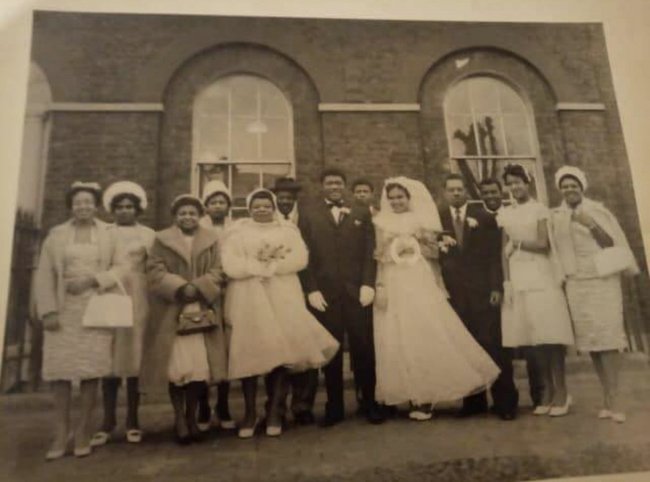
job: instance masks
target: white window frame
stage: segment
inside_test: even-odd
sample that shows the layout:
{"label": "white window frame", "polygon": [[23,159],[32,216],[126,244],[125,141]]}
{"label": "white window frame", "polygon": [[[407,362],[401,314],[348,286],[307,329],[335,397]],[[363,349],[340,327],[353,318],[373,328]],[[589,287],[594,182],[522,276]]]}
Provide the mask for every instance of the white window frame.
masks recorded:
{"label": "white window frame", "polygon": [[[202,171],[208,166],[212,165],[226,167],[227,175],[224,181],[232,192],[233,166],[238,165],[257,166],[261,167],[268,166],[289,166],[287,175],[295,177],[295,158],[293,106],[285,94],[274,84],[264,77],[248,74],[237,74],[231,76],[223,77],[208,86],[195,97],[194,104],[194,109],[200,100],[202,94],[217,83],[239,77],[245,77],[254,79],[258,82],[265,82],[269,84],[280,93],[285,101],[288,112],[288,134],[287,138],[289,158],[285,159],[234,159],[232,153],[232,121],[233,117],[232,110],[232,92],[228,91],[228,138],[227,153],[219,158],[198,158],[196,151],[197,147],[196,142],[200,137],[200,129],[201,123],[195,121],[193,112],[192,131],[192,157],[191,190],[193,194],[200,196]],[[262,121],[262,91],[259,83],[256,90],[257,101],[256,106],[257,110],[255,119],[251,119],[252,122]],[[262,142],[259,141],[261,131],[258,135],[257,149],[259,158],[261,157]],[[259,187],[263,186],[264,174],[260,168],[259,177]],[[233,206],[231,212],[245,210],[244,208],[237,208]]]}
{"label": "white window frame", "polygon": [[[443,100],[443,110],[448,152],[448,157],[450,161],[450,168],[452,172],[461,173],[457,161],[461,160],[470,161],[479,161],[483,160],[506,161],[534,161],[535,168],[533,174],[537,196],[537,200],[545,204],[548,204],[548,197],[540,152],[534,113],[531,105],[527,98],[521,95],[520,90],[510,82],[498,76],[485,73],[473,75],[460,79],[449,88]],[[528,122],[527,123],[529,140],[532,151],[530,155],[455,155],[452,150],[453,136],[448,119],[450,114],[447,105],[450,93],[462,82],[467,82],[477,78],[489,78],[501,83],[515,93],[521,101],[524,107]],[[480,148],[477,125],[478,115],[475,109],[473,98],[469,94],[470,113],[474,127],[474,140],[478,149]],[[503,114],[500,97],[497,96],[499,118],[498,119],[503,136],[504,150],[508,152],[506,131],[503,121]],[[477,182],[482,181],[482,169],[478,168]],[[481,199],[470,199],[470,202],[479,203]]]}

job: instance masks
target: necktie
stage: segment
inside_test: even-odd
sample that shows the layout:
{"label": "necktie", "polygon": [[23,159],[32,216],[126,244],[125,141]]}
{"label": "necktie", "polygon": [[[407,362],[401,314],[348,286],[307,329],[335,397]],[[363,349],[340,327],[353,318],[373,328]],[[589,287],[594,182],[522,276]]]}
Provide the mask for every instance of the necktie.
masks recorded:
{"label": "necktie", "polygon": [[464,223],[461,217],[460,208],[455,208],[455,214],[453,222],[456,239],[458,243],[459,247],[462,247],[463,243]]}
{"label": "necktie", "polygon": [[284,216],[285,220],[289,220],[290,216],[289,213],[288,213],[284,214]]}

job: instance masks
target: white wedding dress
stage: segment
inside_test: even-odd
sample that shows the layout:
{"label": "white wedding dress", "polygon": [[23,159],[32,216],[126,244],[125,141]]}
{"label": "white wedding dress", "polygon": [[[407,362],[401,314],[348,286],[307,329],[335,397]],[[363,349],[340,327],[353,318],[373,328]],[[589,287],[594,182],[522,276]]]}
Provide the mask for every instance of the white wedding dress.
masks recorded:
{"label": "white wedding dress", "polygon": [[[403,185],[411,195],[409,210],[399,214],[392,211],[383,189],[381,213],[374,218],[377,234],[378,286],[374,309],[374,338],[376,354],[376,398],[378,402],[393,405],[409,402],[417,405],[455,400],[484,389],[498,376],[499,368],[473,338],[448,302],[444,288],[440,286],[428,259],[437,257],[436,233],[442,231],[438,211],[423,183],[405,178],[393,178],[385,182]],[[414,237],[417,242],[414,256],[411,251],[400,257],[398,246],[414,245]]]}

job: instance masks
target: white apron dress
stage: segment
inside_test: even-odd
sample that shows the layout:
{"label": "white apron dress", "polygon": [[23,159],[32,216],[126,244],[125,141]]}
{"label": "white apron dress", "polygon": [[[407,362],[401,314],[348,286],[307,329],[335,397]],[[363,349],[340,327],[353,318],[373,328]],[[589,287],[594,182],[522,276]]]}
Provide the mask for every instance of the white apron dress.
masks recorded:
{"label": "white apron dress", "polygon": [[[573,345],[574,339],[566,298],[561,288],[559,277],[554,270],[550,255],[517,250],[509,259],[510,281],[512,289],[512,303],[505,302],[502,306],[502,328],[503,346],[510,347],[531,346],[545,344]],[[549,219],[550,212],[545,206],[533,199],[523,204],[517,204],[502,209],[497,216],[497,222],[505,231],[509,238],[518,241],[532,241],[537,238],[538,222]]]}

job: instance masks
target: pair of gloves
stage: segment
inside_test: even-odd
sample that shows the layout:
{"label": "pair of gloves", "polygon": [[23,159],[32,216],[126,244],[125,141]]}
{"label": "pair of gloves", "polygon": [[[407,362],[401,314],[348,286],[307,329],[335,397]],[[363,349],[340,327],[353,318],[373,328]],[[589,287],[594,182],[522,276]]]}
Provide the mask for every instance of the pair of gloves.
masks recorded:
{"label": "pair of gloves", "polygon": [[[316,310],[322,312],[326,311],[328,305],[323,295],[320,291],[314,291],[309,293],[307,298],[310,306]],[[370,306],[374,300],[375,296],[375,290],[371,287],[364,285],[360,287],[359,297],[359,301],[362,307]]]}

